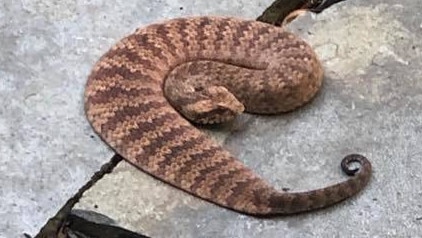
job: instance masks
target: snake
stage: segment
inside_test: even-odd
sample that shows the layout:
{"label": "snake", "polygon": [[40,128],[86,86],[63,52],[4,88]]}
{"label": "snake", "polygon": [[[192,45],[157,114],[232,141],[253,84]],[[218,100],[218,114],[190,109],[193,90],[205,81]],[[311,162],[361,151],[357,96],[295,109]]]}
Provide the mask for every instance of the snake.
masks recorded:
{"label": "snake", "polygon": [[197,127],[201,125],[226,123],[234,120],[242,112],[271,115],[291,111],[311,101],[320,89],[324,76],[323,66],[312,47],[304,40],[284,28],[252,20],[219,16],[194,16],[163,20],[137,29],[117,42],[95,63],[86,83],[84,98],[85,115],[93,129],[105,143],[132,165],[153,177],[199,198],[236,212],[254,216],[265,216],[301,213],[327,207],[354,196],[368,184],[371,176],[371,162],[361,154],[350,154],[344,157],[340,164],[342,171],[348,176],[346,180],[323,188],[299,192],[285,191],[274,187]]}

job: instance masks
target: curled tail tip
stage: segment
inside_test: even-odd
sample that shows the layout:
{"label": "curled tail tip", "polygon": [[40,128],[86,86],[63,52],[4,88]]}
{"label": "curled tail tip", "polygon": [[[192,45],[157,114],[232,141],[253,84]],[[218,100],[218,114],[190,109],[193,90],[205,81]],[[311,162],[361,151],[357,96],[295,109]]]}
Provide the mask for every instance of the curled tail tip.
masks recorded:
{"label": "curled tail tip", "polygon": [[[345,156],[341,162],[341,167],[343,171],[343,172],[349,176],[353,176],[359,173],[368,173],[368,175],[371,171],[371,164],[369,160],[364,156],[359,154],[350,154],[346,156]],[[355,168],[351,168],[355,166],[350,166],[354,163],[359,163],[359,167]]]}

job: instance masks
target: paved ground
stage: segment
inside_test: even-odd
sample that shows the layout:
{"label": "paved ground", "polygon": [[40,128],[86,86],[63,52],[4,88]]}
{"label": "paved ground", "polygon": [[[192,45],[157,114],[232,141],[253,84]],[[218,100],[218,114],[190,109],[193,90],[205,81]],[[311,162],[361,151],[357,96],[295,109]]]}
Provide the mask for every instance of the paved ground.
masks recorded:
{"label": "paved ground", "polygon": [[[349,0],[316,17],[306,16],[290,26],[314,46],[323,60],[327,73],[323,89],[313,103],[296,112],[276,117],[243,116],[225,133],[218,134],[221,142],[263,177],[279,188],[288,187],[298,191],[325,186],[343,179],[338,163],[345,154],[359,152],[370,158],[374,168],[374,175],[369,187],[357,197],[335,207],[309,214],[265,220],[237,214],[196,199],[148,177],[124,163],[120,163],[113,173],[107,176],[88,192],[77,208],[95,211],[111,218],[119,225],[154,237],[407,237],[422,237],[422,114],[422,42],[422,2],[418,0]],[[0,237],[20,237],[23,233],[36,234],[41,227],[64,203],[112,154],[93,133],[84,117],[82,107],[82,93],[87,74],[95,60],[117,40],[137,27],[159,19],[196,14],[232,15],[254,18],[260,14],[271,1],[222,0],[214,1],[121,1],[111,5],[101,1],[51,0],[22,0],[4,2],[0,8],[0,130],[0,216]]]}

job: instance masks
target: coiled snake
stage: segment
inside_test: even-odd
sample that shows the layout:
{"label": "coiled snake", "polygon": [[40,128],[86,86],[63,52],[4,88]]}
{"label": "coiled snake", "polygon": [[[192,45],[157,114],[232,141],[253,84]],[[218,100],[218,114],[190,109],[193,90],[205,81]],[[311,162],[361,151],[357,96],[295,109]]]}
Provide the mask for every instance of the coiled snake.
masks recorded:
{"label": "coiled snake", "polygon": [[[85,90],[85,110],[91,125],[104,141],[129,162],[143,171],[182,190],[206,200],[242,213],[254,215],[270,215],[298,213],[328,206],[343,200],[357,193],[368,183],[371,173],[371,165],[365,157],[355,154],[346,156],[341,163],[342,170],[350,176],[346,181],[327,187],[311,191],[291,193],[276,190],[216,143],[192,125],[189,121],[204,124],[227,122],[243,111],[268,114],[290,111],[311,100],[320,87],[323,79],[323,68],[311,47],[301,39],[281,28],[260,22],[220,17],[190,17],[170,20],[142,28],[121,40],[98,60],[90,75]],[[360,162],[360,169],[349,168],[351,162]]]}

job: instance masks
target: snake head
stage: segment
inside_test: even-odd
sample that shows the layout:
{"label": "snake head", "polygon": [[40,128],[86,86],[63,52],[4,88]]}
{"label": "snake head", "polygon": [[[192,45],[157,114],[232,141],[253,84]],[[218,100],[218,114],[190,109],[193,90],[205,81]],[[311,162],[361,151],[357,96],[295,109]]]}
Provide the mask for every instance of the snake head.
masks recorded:
{"label": "snake head", "polygon": [[192,94],[193,97],[191,99],[193,102],[182,107],[181,106],[180,112],[189,120],[198,124],[217,124],[232,121],[238,115],[244,111],[244,105],[237,100],[238,99],[223,86],[210,86],[210,87],[198,90],[196,94]]}

